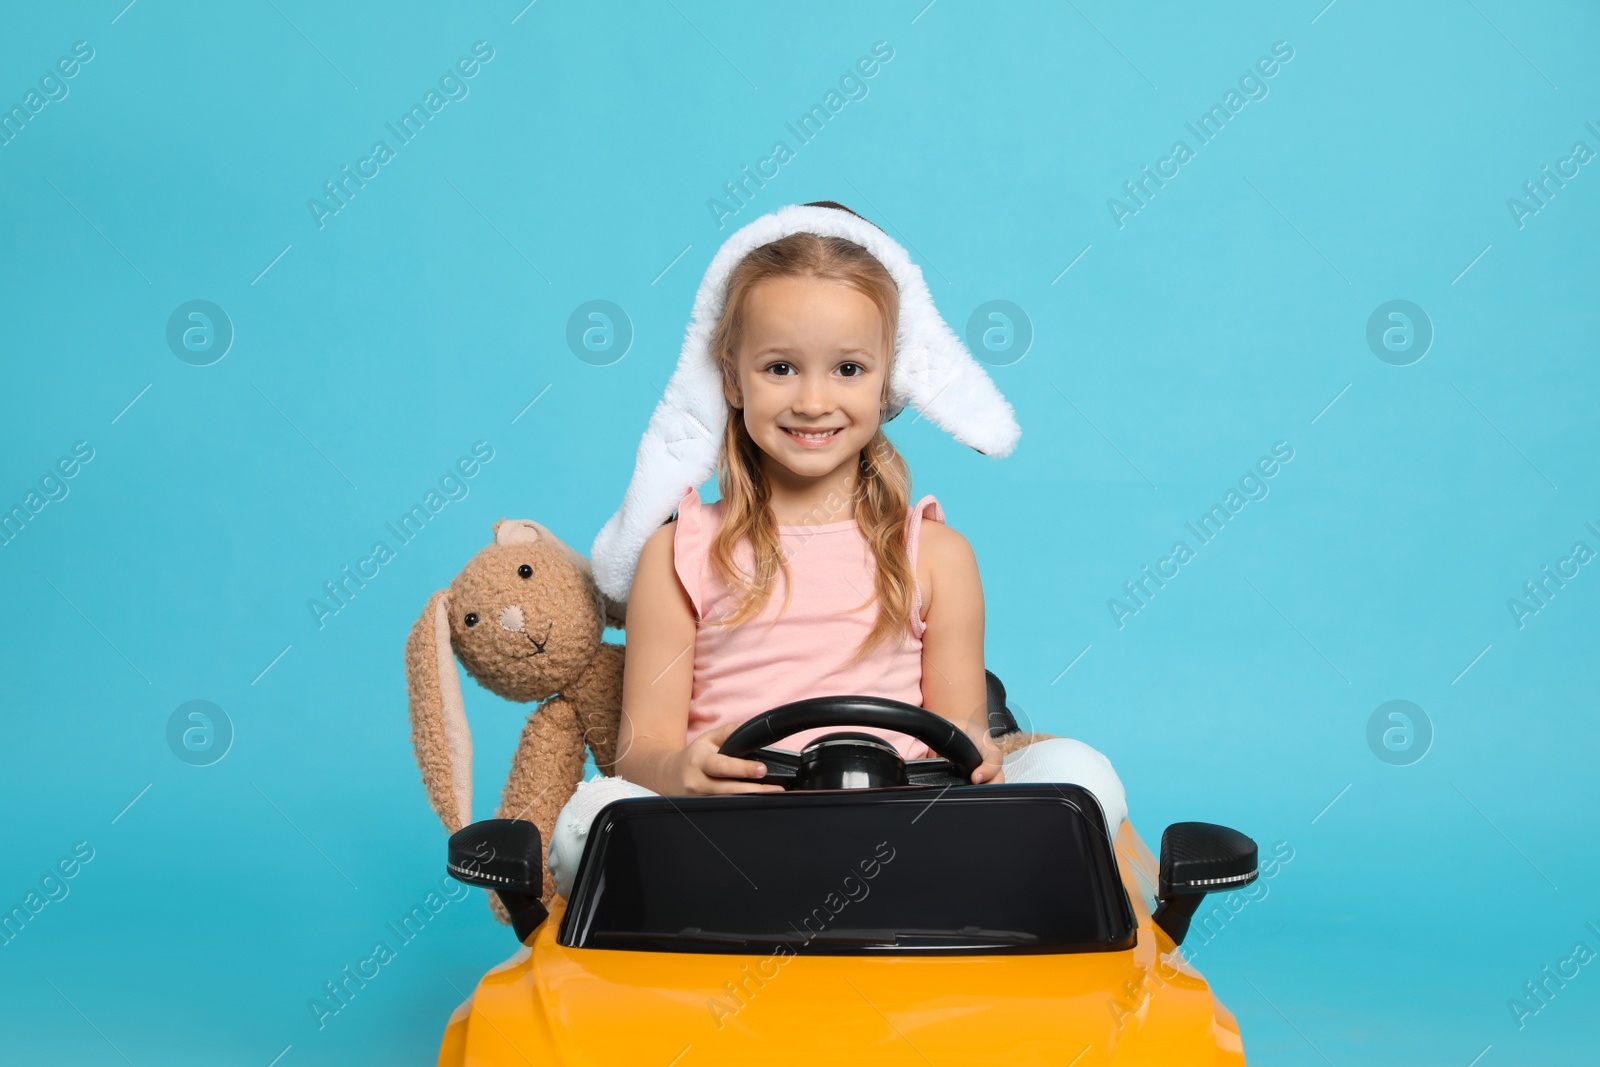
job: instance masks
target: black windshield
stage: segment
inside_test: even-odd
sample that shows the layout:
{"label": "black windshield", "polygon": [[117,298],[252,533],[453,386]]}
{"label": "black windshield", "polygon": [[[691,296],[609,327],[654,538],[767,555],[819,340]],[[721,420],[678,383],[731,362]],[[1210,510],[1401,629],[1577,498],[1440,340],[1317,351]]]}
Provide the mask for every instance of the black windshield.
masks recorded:
{"label": "black windshield", "polygon": [[685,798],[651,798],[614,804],[598,816],[558,941],[572,947],[680,952],[862,954],[1066,952],[1126,949],[1134,943],[1134,921],[1097,808],[1078,786],[1016,785],[986,787]]}

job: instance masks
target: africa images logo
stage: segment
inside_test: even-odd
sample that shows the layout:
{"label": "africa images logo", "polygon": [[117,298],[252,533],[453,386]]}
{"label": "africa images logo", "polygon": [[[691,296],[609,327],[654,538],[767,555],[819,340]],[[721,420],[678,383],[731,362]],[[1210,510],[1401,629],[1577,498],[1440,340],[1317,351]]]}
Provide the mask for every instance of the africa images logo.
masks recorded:
{"label": "africa images logo", "polygon": [[340,213],[366,184],[380,174],[383,167],[397,157],[398,149],[411,143],[423,130],[432,117],[442,112],[448,103],[464,101],[470,93],[469,82],[495,57],[495,50],[485,41],[478,41],[472,48],[472,58],[463,57],[437,79],[437,89],[430,86],[419,103],[415,103],[394,122],[384,123],[395,139],[394,148],[385,140],[376,140],[367,156],[357,161],[353,173],[350,164],[343,164],[339,178],[324,183],[323,189],[326,200],[315,197],[308,198],[307,206],[319,230],[325,227],[327,219]]}
{"label": "africa images logo", "polygon": [[1167,155],[1157,160],[1154,173],[1148,163],[1141,167],[1141,176],[1123,184],[1124,201],[1114,196],[1107,199],[1107,207],[1113,222],[1119,230],[1124,229],[1127,219],[1141,212],[1166,184],[1179,176],[1182,167],[1196,158],[1199,149],[1211,143],[1250,102],[1265,100],[1269,93],[1268,83],[1296,54],[1286,40],[1273,43],[1271,56],[1262,56],[1238,78],[1237,89],[1229,87],[1219,103],[1215,103],[1192,122],[1185,122],[1185,127],[1196,140],[1193,148],[1183,139],[1176,140]]}
{"label": "africa images logo", "polygon": [[836,89],[828,88],[820,103],[815,103],[794,122],[785,122],[785,128],[795,141],[795,147],[791,147],[787,140],[775,140],[766,156],[757,161],[754,174],[748,164],[742,165],[740,177],[724,183],[723,190],[726,198],[708,197],[707,207],[719,230],[724,228],[728,220],[746,208],[768,181],[777,178],[782,168],[796,158],[798,150],[819,136],[831,118],[841,113],[849,102],[865,100],[870,90],[868,83],[896,55],[893,47],[885,39],[873,43],[871,56],[862,56],[839,77]]}
{"label": "africa images logo", "polygon": [[1280,440],[1273,445],[1270,455],[1263,455],[1237,480],[1237,488],[1228,487],[1219,503],[1215,503],[1195,520],[1185,523],[1185,528],[1197,543],[1191,548],[1187,537],[1175,541],[1167,555],[1157,560],[1154,570],[1146,563],[1137,577],[1122,584],[1125,598],[1116,596],[1107,599],[1106,606],[1118,630],[1125,628],[1127,618],[1137,615],[1148,606],[1158,592],[1181,573],[1181,568],[1197,558],[1199,550],[1210,544],[1250,502],[1264,500],[1270,493],[1269,482],[1294,458],[1295,452],[1289,442]]}

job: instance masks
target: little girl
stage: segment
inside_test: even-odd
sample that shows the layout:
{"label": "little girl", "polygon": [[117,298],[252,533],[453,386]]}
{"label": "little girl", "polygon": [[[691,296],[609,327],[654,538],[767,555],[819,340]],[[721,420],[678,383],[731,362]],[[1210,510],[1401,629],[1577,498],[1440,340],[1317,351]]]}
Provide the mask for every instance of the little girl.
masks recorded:
{"label": "little girl", "polygon": [[[782,791],[762,781],[764,764],[717,753],[734,728],[759,712],[805,697],[852,694],[886,697],[928,709],[962,726],[984,756],[972,783],[1074,781],[1097,795],[1112,835],[1127,814],[1121,784],[1107,759],[1079,741],[1052,737],[1002,757],[988,733],[984,661],[984,603],[977,564],[968,541],[946,525],[939,503],[930,494],[908,508],[909,472],[881,425],[891,416],[891,384],[902,299],[894,277],[864,246],[842,237],[798,230],[744,254],[728,273],[723,310],[706,342],[727,408],[717,459],[721,501],[702,505],[695,485],[685,486],[672,519],[649,535],[640,549],[627,600],[627,649],[616,775],[583,782],[556,820],[548,860],[557,890],[568,895],[593,817],[612,800],[641,796]],[[931,755],[925,745],[903,734],[873,729],[910,760]],[[774,747],[797,750],[829,729],[815,729],[780,740]]]}

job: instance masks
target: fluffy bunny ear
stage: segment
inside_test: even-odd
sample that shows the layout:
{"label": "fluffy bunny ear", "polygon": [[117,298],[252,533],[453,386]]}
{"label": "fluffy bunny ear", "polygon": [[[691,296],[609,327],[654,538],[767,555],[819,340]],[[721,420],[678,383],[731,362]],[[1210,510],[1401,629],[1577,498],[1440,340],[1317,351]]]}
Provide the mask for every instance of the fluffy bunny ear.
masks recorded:
{"label": "fluffy bunny ear", "polygon": [[407,639],[406,659],[413,746],[431,804],[451,834],[471,823],[471,738],[465,714],[460,680],[450,640],[448,591],[440,591],[432,596]]}

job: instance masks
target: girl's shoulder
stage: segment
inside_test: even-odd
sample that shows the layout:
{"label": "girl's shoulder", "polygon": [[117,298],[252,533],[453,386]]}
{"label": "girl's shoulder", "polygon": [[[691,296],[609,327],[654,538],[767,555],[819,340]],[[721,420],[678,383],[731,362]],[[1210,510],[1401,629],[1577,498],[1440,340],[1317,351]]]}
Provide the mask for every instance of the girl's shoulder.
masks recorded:
{"label": "girl's shoulder", "polygon": [[646,537],[637,561],[632,591],[635,595],[643,588],[646,596],[659,603],[658,598],[682,598],[694,618],[701,618],[704,595],[704,550],[709,538],[705,520],[705,506],[700,504],[696,491],[691,487],[680,501],[677,511]]}
{"label": "girl's shoulder", "polygon": [[944,519],[944,512],[936,499],[926,496],[917,502],[909,519],[920,549],[917,557],[934,566],[947,566],[973,558],[973,546]]}
{"label": "girl's shoulder", "polygon": [[942,511],[933,497],[927,496],[918,502],[911,516],[913,526],[909,540],[919,591],[917,606],[919,613],[931,609],[942,587],[960,599],[966,595],[961,591],[971,589],[977,581],[977,563],[973,549],[965,537],[947,524]]}
{"label": "girl's shoulder", "polygon": [[924,524],[921,533],[921,558],[936,568],[957,565],[974,558],[972,547],[963,535],[941,521]]}
{"label": "girl's shoulder", "polygon": [[945,521],[942,515],[936,518],[925,515],[920,524],[919,534],[924,546],[945,545],[964,543],[966,539]]}

